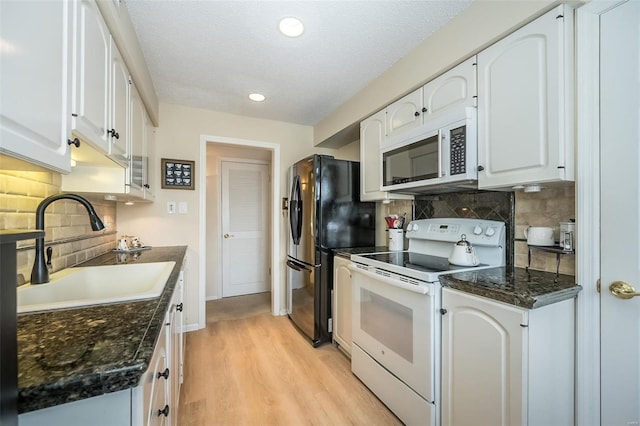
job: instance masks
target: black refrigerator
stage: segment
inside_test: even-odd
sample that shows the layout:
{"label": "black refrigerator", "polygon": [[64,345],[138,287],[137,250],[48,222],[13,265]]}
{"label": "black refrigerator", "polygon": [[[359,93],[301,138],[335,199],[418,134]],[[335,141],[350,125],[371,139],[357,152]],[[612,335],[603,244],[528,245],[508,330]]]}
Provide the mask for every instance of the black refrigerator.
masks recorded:
{"label": "black refrigerator", "polygon": [[360,166],[358,162],[339,160],[327,155],[314,155],[297,162],[290,167],[288,177],[290,186],[287,270],[288,313],[291,320],[303,334],[308,337],[314,347],[331,340],[332,325],[331,312],[331,293],[333,286],[333,250],[339,248],[375,246],[375,202],[360,202]]}

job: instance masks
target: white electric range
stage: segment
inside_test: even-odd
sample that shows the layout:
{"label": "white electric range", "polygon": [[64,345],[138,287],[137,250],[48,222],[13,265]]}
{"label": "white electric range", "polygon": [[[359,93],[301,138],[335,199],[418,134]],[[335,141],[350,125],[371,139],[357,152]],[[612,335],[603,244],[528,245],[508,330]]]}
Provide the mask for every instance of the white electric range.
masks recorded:
{"label": "white electric range", "polygon": [[[440,397],[441,286],[438,279],[440,275],[505,265],[506,260],[505,223],[487,220],[454,218],[416,220],[407,225],[408,250],[352,255],[350,269],[352,273],[353,301],[353,326],[352,371],[406,424],[439,425]],[[476,266],[457,266],[449,264],[448,259],[455,244],[464,234],[475,249],[480,263]]]}

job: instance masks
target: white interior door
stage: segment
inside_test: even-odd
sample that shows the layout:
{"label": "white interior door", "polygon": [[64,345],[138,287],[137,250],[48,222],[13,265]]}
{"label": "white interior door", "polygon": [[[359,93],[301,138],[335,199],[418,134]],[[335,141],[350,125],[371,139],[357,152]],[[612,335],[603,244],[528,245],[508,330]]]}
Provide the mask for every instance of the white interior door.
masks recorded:
{"label": "white interior door", "polygon": [[265,164],[247,163],[224,160],[221,164],[222,194],[222,225],[221,230],[222,244],[222,297],[227,297],[269,291],[269,272],[268,267],[270,258],[268,236],[269,222],[268,218],[269,196],[269,167]]}
{"label": "white interior door", "polygon": [[640,101],[640,1],[628,1],[602,14],[600,20],[600,99],[601,203],[601,425],[638,425],[640,421],[640,297],[625,299],[613,296],[610,289],[613,282],[626,282],[635,289],[631,293],[640,292]]}

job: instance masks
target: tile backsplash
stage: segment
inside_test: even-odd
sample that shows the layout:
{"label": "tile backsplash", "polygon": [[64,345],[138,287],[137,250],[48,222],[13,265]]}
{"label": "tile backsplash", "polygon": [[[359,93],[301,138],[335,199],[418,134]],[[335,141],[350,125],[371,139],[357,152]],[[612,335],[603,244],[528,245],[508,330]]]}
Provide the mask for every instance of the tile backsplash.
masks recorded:
{"label": "tile backsplash", "polygon": [[415,211],[416,219],[431,218],[472,218],[503,221],[506,225],[506,239],[507,245],[506,262],[508,266],[514,264],[514,252],[513,248],[515,216],[514,207],[514,194],[510,192],[478,191],[450,193],[431,195],[420,195],[415,197]]}
{"label": "tile backsplash", "polygon": [[[552,227],[557,241],[559,237],[559,224],[576,218],[575,211],[575,185],[571,183],[548,187],[537,193],[527,193],[520,191],[515,193],[516,218],[515,237],[515,265],[523,267],[528,264],[528,247],[525,240],[524,231],[528,226],[539,226]],[[556,254],[548,253],[533,249],[531,253],[531,269],[556,272]],[[575,275],[575,256],[568,254],[560,256],[559,272],[563,274]]]}
{"label": "tile backsplash", "polygon": [[[554,228],[557,239],[560,223],[575,218],[575,185],[570,183],[556,186],[550,186],[537,193],[480,191],[416,196],[415,203],[415,215],[417,219],[436,217],[459,217],[498,220],[506,222],[507,256],[507,264],[525,268],[528,263],[528,247],[524,238],[524,229],[528,226],[548,226]],[[556,254],[532,249],[530,268],[556,273]],[[575,275],[575,260],[573,255],[563,254],[560,258],[559,272],[563,274]]]}
{"label": "tile backsplash", "polygon": [[[116,234],[116,206],[114,202],[104,200],[100,197],[86,197],[92,204],[105,225],[105,230],[97,232],[91,230],[86,209],[79,203],[69,200],[58,200],[47,207],[45,214],[45,245],[53,247],[52,266],[53,272],[72,266],[109,251],[115,248]],[[39,203],[46,197],[61,192],[61,174],[15,159],[0,155],[0,229],[35,229],[35,212]],[[34,248],[35,240],[26,240],[18,243],[17,256],[17,272],[29,281],[34,258]]]}

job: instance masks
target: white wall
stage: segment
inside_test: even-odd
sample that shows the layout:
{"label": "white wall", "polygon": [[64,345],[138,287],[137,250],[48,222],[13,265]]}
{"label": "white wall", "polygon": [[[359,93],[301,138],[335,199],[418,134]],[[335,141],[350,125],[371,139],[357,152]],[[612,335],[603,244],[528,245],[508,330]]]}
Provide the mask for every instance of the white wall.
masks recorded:
{"label": "white wall", "polygon": [[[185,306],[187,327],[192,328],[198,323],[200,315],[198,302],[206,296],[199,291],[199,281],[205,277],[199,277],[199,267],[205,256],[199,249],[199,238],[202,231],[198,226],[200,205],[199,188],[194,191],[167,189],[160,189],[160,158],[166,158],[196,161],[194,177],[200,174],[200,167],[206,167],[199,162],[200,135],[219,136],[225,138],[267,142],[280,145],[281,184],[276,193],[277,200],[287,196],[286,170],[290,164],[313,153],[324,153],[347,159],[358,159],[357,141],[338,151],[313,147],[312,127],[281,122],[251,118],[224,113],[161,103],[160,108],[160,126],[156,131],[156,159],[152,163],[156,168],[156,202],[148,204],[140,203],[133,206],[118,204],[117,217],[117,228],[119,233],[138,235],[145,244],[153,246],[188,245]],[[284,260],[286,256],[286,234],[287,230],[285,215],[281,215],[280,232],[281,295],[284,299],[285,279]],[[168,201],[188,202],[188,214],[167,214],[166,205]]]}

